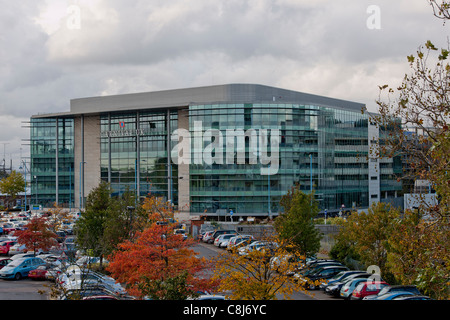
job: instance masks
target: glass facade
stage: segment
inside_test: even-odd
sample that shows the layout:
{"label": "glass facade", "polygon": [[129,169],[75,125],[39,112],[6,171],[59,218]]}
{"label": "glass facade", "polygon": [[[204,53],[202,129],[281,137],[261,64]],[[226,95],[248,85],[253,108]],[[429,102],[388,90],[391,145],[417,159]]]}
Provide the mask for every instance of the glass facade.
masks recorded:
{"label": "glass facade", "polygon": [[177,166],[172,163],[168,163],[168,130],[171,134],[178,128],[177,117],[177,111],[168,112],[164,110],[160,111],[104,114],[100,117],[101,143],[101,179],[111,183],[112,190],[115,195],[121,194],[127,190],[138,192],[141,197],[151,194],[166,199],[171,199],[177,205],[178,193]]}
{"label": "glass facade", "polygon": [[74,123],[73,119],[63,118],[44,118],[40,119],[31,119],[30,141],[31,165],[30,169],[31,173],[31,195],[30,204],[37,204],[47,207],[52,207],[55,202],[68,208],[73,206],[74,200]]}
{"label": "glass facade", "polygon": [[[238,164],[236,160],[233,164],[190,164],[190,187],[191,213],[204,213],[228,212],[232,209],[235,214],[258,214],[270,212],[275,213],[282,210],[279,205],[280,198],[293,186],[298,184],[303,191],[309,192],[313,189],[321,209],[338,210],[343,205],[347,208],[368,206],[368,167],[367,163],[368,141],[368,124],[367,115],[356,112],[310,105],[290,104],[213,104],[209,105],[191,105],[189,109],[189,125],[192,136],[194,123],[201,122],[203,133],[210,129],[218,129],[225,134],[226,129],[241,129],[245,131],[249,129],[279,129],[281,134],[279,148],[279,169],[275,175],[261,175],[260,171],[261,167],[267,167],[260,163],[249,164],[249,141],[246,141],[246,164]],[[212,141],[204,141],[202,146],[192,144],[192,158],[198,152],[202,152]]]}
{"label": "glass facade", "polygon": [[[402,171],[402,163],[399,157],[381,163],[376,174],[370,170],[368,155],[369,147],[369,127],[368,115],[357,111],[311,104],[274,103],[240,103],[190,104],[181,110],[164,108],[122,112],[105,112],[89,117],[89,133],[85,133],[89,139],[99,139],[100,147],[95,153],[84,150],[91,160],[85,160],[90,166],[88,174],[99,174],[101,180],[109,182],[115,196],[128,190],[133,191],[142,198],[150,193],[178,205],[179,195],[178,178],[183,189],[182,206],[188,202],[189,212],[193,215],[224,215],[232,210],[235,215],[259,215],[276,214],[282,211],[278,201],[292,187],[297,185],[306,193],[313,191],[322,211],[327,209],[329,213],[338,212],[343,206],[347,209],[367,208],[374,198],[396,197],[402,186],[394,177]],[[74,119],[80,115],[71,117],[40,117],[31,119],[31,203],[50,207],[56,202],[66,207],[73,207],[84,183],[81,176],[84,171],[74,168],[75,154],[74,143],[81,143],[81,131],[75,134]],[[176,129],[187,129],[191,137],[190,150],[190,163],[179,168],[171,158],[177,140],[174,136]],[[252,134],[247,136],[238,150],[238,142],[229,155],[227,133],[240,131],[245,133],[254,132],[258,139],[255,145]],[[268,168],[268,163],[263,161],[263,146],[267,147],[267,155],[275,155],[273,131],[279,133],[277,144],[278,165]],[[206,135],[210,131],[219,132],[223,135],[222,142]],[[223,152],[222,162],[207,162],[205,157],[220,159],[218,152]],[[85,197],[96,182],[94,178],[88,185]],[[261,139],[263,130],[269,132],[266,140]],[[200,142],[194,138],[199,132],[199,123],[201,136]],[[178,113],[188,115],[188,122],[183,115],[179,122]],[[379,183],[376,190],[372,186],[376,179]],[[75,184],[75,171],[77,180],[83,182]],[[263,169],[270,174],[262,174]]]}

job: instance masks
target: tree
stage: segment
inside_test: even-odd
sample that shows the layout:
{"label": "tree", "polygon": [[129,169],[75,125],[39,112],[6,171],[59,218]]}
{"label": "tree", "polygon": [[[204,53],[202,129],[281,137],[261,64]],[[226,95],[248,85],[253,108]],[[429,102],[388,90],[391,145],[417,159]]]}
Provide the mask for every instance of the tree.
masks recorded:
{"label": "tree", "polygon": [[[401,84],[395,89],[387,85],[380,86],[380,96],[377,102],[379,110],[379,116],[371,116],[371,122],[375,123],[383,133],[376,154],[380,157],[402,156],[406,170],[400,178],[407,179],[414,182],[419,179],[428,181],[437,194],[439,199],[438,207],[423,201],[421,209],[434,216],[437,223],[443,222],[450,217],[449,209],[450,205],[450,175],[449,171],[450,161],[448,155],[450,151],[449,139],[450,135],[449,127],[450,117],[450,75],[449,48],[437,48],[429,39],[424,45],[419,47],[416,53],[406,57],[411,69],[411,73],[405,75]],[[450,18],[449,1],[429,1],[435,15],[439,18],[446,20]],[[382,97],[383,93],[387,97]]]}
{"label": "tree", "polygon": [[[418,209],[412,212],[406,211],[403,219],[397,221],[387,242],[388,256],[387,268],[402,282],[416,283],[423,289],[436,297],[449,299],[449,280],[450,275],[448,257],[449,246],[450,202],[450,133],[449,129],[450,111],[450,77],[449,48],[437,48],[429,39],[424,45],[419,47],[416,53],[406,57],[412,72],[405,75],[401,84],[395,89],[386,85],[380,86],[380,97],[377,102],[379,109],[379,116],[371,116],[371,121],[384,131],[376,154],[381,157],[402,156],[406,170],[401,178],[409,181],[425,180],[436,193],[437,204],[425,201],[425,197],[418,197],[421,202]],[[435,16],[445,22],[450,18],[450,1],[428,0]],[[419,219],[424,214],[428,219]],[[381,98],[381,94],[386,94],[386,98]]]}
{"label": "tree", "polygon": [[[184,299],[190,296],[195,296],[198,291],[212,290],[215,286],[214,282],[204,276],[210,265],[205,258],[197,258],[195,252],[190,247],[193,243],[191,239],[183,240],[181,235],[173,233],[178,224],[165,222],[160,218],[154,220],[151,225],[147,227],[142,231],[138,231],[133,239],[119,244],[117,249],[109,258],[110,263],[107,269],[116,280],[127,285],[127,289],[130,294],[139,297],[149,296],[153,299]],[[158,207],[159,212],[149,212],[150,218],[170,214],[170,208]],[[152,206],[148,203],[156,203],[155,199],[146,200],[148,209]]]}
{"label": "tree", "polygon": [[385,266],[387,261],[388,249],[387,244],[391,233],[392,233],[394,221],[400,217],[400,212],[396,209],[391,207],[390,204],[380,203],[375,203],[369,208],[367,213],[365,212],[358,213],[354,212],[345,220],[340,221],[341,228],[337,236],[335,237],[336,245],[346,248],[351,247],[360,259],[360,262],[367,267],[374,265],[378,266],[383,273],[387,275],[389,273]]}
{"label": "tree", "polygon": [[141,206],[136,204],[134,193],[128,190],[119,197],[113,197],[107,212],[107,218],[105,222],[105,227],[101,243],[105,255],[109,255],[117,248],[118,244],[124,242],[124,241],[133,239],[137,231],[142,231],[148,220],[145,212]]}
{"label": "tree", "polygon": [[128,190],[120,197],[112,197],[110,186],[107,182],[101,182],[98,187],[92,190],[89,194],[86,203],[86,210],[81,215],[76,225],[77,239],[77,244],[82,248],[89,251],[96,256],[100,257],[100,268],[102,267],[103,257],[110,255],[116,248],[118,244],[133,238],[137,230],[142,230],[144,223],[147,219],[139,205],[137,205],[133,193]]}
{"label": "tree", "polygon": [[1,192],[10,196],[10,200],[8,201],[8,205],[11,200],[15,200],[18,194],[25,191],[25,181],[22,175],[14,170],[13,170],[9,176],[0,180],[0,192]]}
{"label": "tree", "polygon": [[449,241],[449,225],[430,223],[419,218],[417,213],[407,210],[401,219],[394,220],[394,226],[388,240],[388,254],[386,266],[399,282],[403,284],[416,284],[421,291],[435,299],[448,299],[450,296],[450,288],[449,284],[450,272],[450,257],[448,245]]}
{"label": "tree", "polygon": [[94,188],[88,195],[86,203],[86,210],[80,216],[76,224],[77,240],[78,247],[92,251],[94,255],[100,257],[100,264],[101,266],[104,254],[104,249],[102,245],[102,241],[105,231],[109,208],[111,204],[110,189],[108,184],[104,182],[101,182],[98,187]]}
{"label": "tree", "polygon": [[320,248],[320,241],[322,236],[319,231],[315,226],[313,220],[317,215],[319,211],[317,202],[314,198],[314,193],[307,195],[300,190],[298,186],[292,188],[287,194],[282,197],[280,204],[284,207],[285,213],[278,216],[275,221],[274,226],[280,238],[280,239],[292,241],[303,255],[309,256],[318,252]]}
{"label": "tree", "polygon": [[450,14],[449,9],[450,11],[450,5],[449,1],[444,1],[444,0],[439,3],[435,0],[429,0],[431,7],[432,5],[433,12],[436,17],[444,20],[445,23],[445,21],[450,19]]}
{"label": "tree", "polygon": [[287,300],[294,291],[301,291],[306,292],[306,282],[300,281],[292,275],[305,259],[293,244],[273,236],[267,236],[260,240],[265,242],[267,246],[258,250],[246,251],[244,255],[236,248],[222,254],[216,259],[216,268],[214,272],[215,278],[220,281],[219,290],[230,293],[226,297],[236,300],[273,300],[277,299],[277,294]]}
{"label": "tree", "polygon": [[43,217],[34,217],[25,225],[25,229],[16,231],[15,234],[18,238],[18,243],[25,245],[28,250],[32,250],[35,256],[38,250],[47,251],[53,246],[57,244],[56,240],[57,236],[53,231],[49,230],[47,223],[47,219]]}

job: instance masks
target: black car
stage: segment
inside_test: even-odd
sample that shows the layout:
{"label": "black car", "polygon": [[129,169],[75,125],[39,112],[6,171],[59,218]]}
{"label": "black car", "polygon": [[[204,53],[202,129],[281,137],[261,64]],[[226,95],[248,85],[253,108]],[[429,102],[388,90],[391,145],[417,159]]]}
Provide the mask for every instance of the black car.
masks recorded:
{"label": "black car", "polygon": [[326,281],[323,282],[320,286],[321,289],[325,289],[328,285],[338,282],[342,282],[343,281],[348,277],[355,274],[360,274],[367,273],[366,271],[358,270],[349,270],[347,271],[343,271],[337,274],[331,278]]}
{"label": "black car", "polygon": [[[337,266],[329,266],[321,268],[314,273],[312,274],[307,275],[306,278],[308,278],[310,282],[313,282],[322,279],[328,279],[332,277],[338,273],[344,271],[348,270],[350,269],[342,265],[341,266],[335,265]],[[309,289],[314,290],[317,286],[314,284],[310,283],[309,285]]]}
{"label": "black car", "polygon": [[336,261],[337,262],[325,262],[317,264],[314,265],[306,268],[302,268],[300,271],[300,273],[304,276],[308,276],[308,275],[316,273],[319,269],[326,267],[333,266],[343,266],[341,263]]}
{"label": "black car", "polygon": [[353,274],[346,277],[339,281],[333,283],[325,287],[325,292],[330,295],[337,297],[339,297],[341,288],[349,281],[353,280],[354,279],[365,278],[369,279],[368,278],[373,275],[369,273],[361,273],[357,274]]}

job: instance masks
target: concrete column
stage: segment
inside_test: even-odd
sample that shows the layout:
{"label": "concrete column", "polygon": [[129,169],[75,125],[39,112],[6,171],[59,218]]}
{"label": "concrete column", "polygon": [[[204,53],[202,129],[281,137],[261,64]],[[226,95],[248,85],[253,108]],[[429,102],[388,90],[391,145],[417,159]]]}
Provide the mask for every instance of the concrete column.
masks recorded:
{"label": "concrete column", "polygon": [[84,116],[84,119],[80,118],[74,118],[75,140],[74,175],[75,207],[79,208],[84,204],[79,201],[87,196],[93,188],[95,188],[99,185],[101,176],[100,175],[100,116]]}
{"label": "concrete column", "polygon": [[[190,219],[190,185],[189,181],[190,179],[189,164],[178,164],[178,205],[179,211],[177,219],[181,221],[188,220]],[[189,113],[187,108],[185,109],[180,109],[178,112],[178,129],[184,129],[189,130]]]}

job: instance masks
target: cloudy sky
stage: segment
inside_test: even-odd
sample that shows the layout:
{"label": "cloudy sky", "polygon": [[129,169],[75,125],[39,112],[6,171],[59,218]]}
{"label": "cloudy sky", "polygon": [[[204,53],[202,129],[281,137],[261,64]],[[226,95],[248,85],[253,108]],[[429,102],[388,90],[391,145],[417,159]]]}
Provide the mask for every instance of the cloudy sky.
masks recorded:
{"label": "cloudy sky", "polygon": [[450,25],[434,17],[428,0],[192,0],[0,0],[0,159],[6,154],[7,165],[12,157],[14,167],[19,167],[20,157],[29,155],[29,148],[23,140],[29,138],[29,131],[22,127],[32,114],[69,111],[70,99],[84,97],[232,83],[257,83],[365,103],[370,111],[376,111],[375,101],[378,96],[378,85],[389,84],[396,87],[409,69],[406,56],[416,52],[417,48],[428,40],[440,46],[446,45]]}

